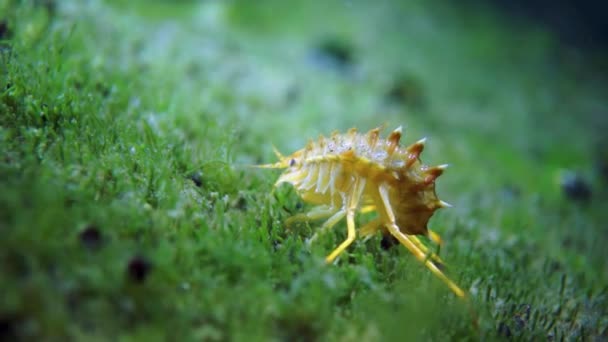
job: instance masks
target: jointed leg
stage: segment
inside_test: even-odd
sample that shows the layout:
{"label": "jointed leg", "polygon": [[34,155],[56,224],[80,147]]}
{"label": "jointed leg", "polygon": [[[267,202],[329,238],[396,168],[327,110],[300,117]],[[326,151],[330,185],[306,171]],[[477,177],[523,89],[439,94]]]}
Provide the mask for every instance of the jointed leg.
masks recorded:
{"label": "jointed leg", "polygon": [[[376,218],[366,224],[366,225],[359,229],[359,236],[363,237],[366,241],[379,230],[382,225],[382,222],[380,218]],[[412,241],[426,256],[426,258],[429,258],[435,262],[439,263],[441,265],[445,265],[445,262],[435,253],[431,251],[414,235],[410,235],[409,237]]]}
{"label": "jointed leg", "polygon": [[376,206],[372,204],[368,205],[366,205],[360,208],[359,212],[363,214],[374,211],[376,210]]}
{"label": "jointed leg", "polygon": [[347,236],[346,240],[341,243],[331,254],[326,257],[326,262],[329,263],[333,262],[337,256],[338,256],[355,240],[356,234],[354,222],[354,210],[349,209],[347,212]]}
{"label": "jointed leg", "polygon": [[440,248],[443,243],[442,239],[441,239],[440,235],[433,231],[429,229],[428,232],[429,233],[428,235],[430,239],[434,242],[435,242]]}
{"label": "jointed leg", "polygon": [[428,236],[430,240],[434,242],[437,246],[437,250],[435,254],[438,255],[440,252],[442,244],[443,246],[443,241],[440,236],[440,235],[435,232],[432,230],[428,229]]}
{"label": "jointed leg", "polygon": [[[359,229],[359,235],[367,240],[368,239],[379,230],[382,225],[382,222],[380,218],[376,218],[366,224],[366,225]],[[431,251],[414,235],[410,235],[409,237],[416,246],[425,253],[426,257],[442,265],[445,265],[444,261],[435,253]]]}
{"label": "jointed leg", "polygon": [[417,236],[413,235],[409,235],[410,240],[424,253],[425,253],[426,257],[432,259],[432,260],[441,264],[445,264],[441,258],[435,253],[429,250],[427,246],[423,244]]}
{"label": "jointed leg", "polygon": [[461,289],[449,278],[430,260],[427,258],[425,253],[421,250],[410,240],[410,236],[408,236],[400,232],[398,227],[393,223],[387,226],[390,233],[394,236],[420,261],[424,263],[427,268],[439,278],[459,297],[465,297],[465,292]]}
{"label": "jointed leg", "polygon": [[332,216],[320,227],[318,231],[314,233],[312,237],[307,240],[307,244],[309,244],[309,245],[316,240],[320,233],[323,233],[330,229],[342,219],[346,214],[346,210],[343,208],[338,211]]}
{"label": "jointed leg", "polygon": [[354,219],[355,211],[362,193],[365,187],[365,180],[360,178],[355,180],[352,191],[349,196],[347,206],[348,204],[347,213],[347,236],[346,240],[341,243],[335,250],[326,257],[326,262],[329,263],[333,262],[355,239],[356,235]]}
{"label": "jointed leg", "polygon": [[290,226],[297,222],[307,221],[311,220],[315,220],[325,218],[330,216],[339,210],[330,206],[318,206],[308,211],[310,212],[297,214],[289,218],[285,222],[285,226]]}
{"label": "jointed leg", "polygon": [[384,186],[380,186],[379,191],[383,202],[387,217],[392,221],[387,226],[387,228],[392,235],[396,238],[420,261],[424,263],[427,268],[440,279],[459,297],[465,297],[465,292],[461,289],[436,266],[419,247],[416,243],[412,241],[411,236],[404,235],[395,223],[395,218],[390,203],[388,195],[388,189]]}

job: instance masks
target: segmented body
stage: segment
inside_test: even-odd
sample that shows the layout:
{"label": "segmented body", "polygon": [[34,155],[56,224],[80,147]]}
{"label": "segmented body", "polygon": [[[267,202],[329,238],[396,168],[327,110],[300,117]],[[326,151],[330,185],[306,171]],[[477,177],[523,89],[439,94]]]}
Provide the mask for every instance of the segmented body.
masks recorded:
{"label": "segmented body", "polygon": [[346,249],[356,237],[354,216],[357,211],[377,211],[378,217],[359,229],[360,236],[372,235],[379,230],[384,230],[396,238],[459,296],[463,298],[464,292],[448,278],[436,265],[441,262],[439,257],[429,251],[415,235],[426,235],[440,244],[439,236],[427,229],[427,223],[436,209],[450,206],[436,197],[434,180],[444,172],[446,165],[431,167],[422,164],[419,157],[424,147],[424,138],[405,148],[399,145],[402,131],[400,126],[385,139],[380,138],[380,128],[376,128],[362,135],[352,128],[345,135],[334,132],[330,138],[321,137],[315,142],[311,141],[306,147],[288,156],[284,156],[275,151],[279,159],[277,163],[259,166],[266,168],[286,168],[275,184],[291,183],[304,201],[320,205],[308,213],[294,216],[289,221],[328,218],[321,228],[326,231],[346,216],[348,231],[348,238],[327,257],[326,261],[330,263]]}

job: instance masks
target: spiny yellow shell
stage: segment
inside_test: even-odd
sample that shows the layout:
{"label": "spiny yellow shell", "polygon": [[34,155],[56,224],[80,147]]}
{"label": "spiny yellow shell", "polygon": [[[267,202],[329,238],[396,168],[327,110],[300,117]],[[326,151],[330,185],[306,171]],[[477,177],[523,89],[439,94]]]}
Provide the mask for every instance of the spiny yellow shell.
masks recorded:
{"label": "spiny yellow shell", "polygon": [[400,126],[385,139],[379,137],[380,128],[376,128],[363,135],[352,129],[345,134],[334,132],[330,138],[321,137],[315,142],[311,141],[306,147],[286,157],[280,155],[277,163],[265,167],[287,168],[275,184],[290,183],[305,201],[316,204],[324,204],[339,207],[344,206],[344,195],[352,188],[354,180],[358,177],[367,180],[360,204],[377,204],[379,182],[388,184],[390,191],[390,201],[396,218],[396,222],[402,233],[427,235],[427,223],[436,209],[450,206],[436,197],[434,181],[447,166],[428,167],[420,162],[419,156],[424,147],[425,138],[407,147],[398,146],[402,131]]}
{"label": "spiny yellow shell", "polygon": [[361,236],[371,235],[380,230],[390,233],[460,297],[465,297],[465,293],[439,269],[443,262],[419,240],[415,235],[428,235],[434,242],[441,243],[439,236],[427,228],[428,221],[436,209],[450,206],[437,198],[435,191],[435,179],[441,175],[447,165],[429,167],[421,163],[419,157],[424,147],[424,138],[407,147],[400,147],[399,142],[402,132],[400,126],[385,139],[379,137],[380,128],[373,129],[365,134],[360,134],[353,128],[345,134],[333,133],[330,138],[321,137],[315,142],[311,141],[306,147],[288,156],[283,156],[275,150],[279,159],[278,163],[263,165],[259,167],[286,169],[275,184],[291,183],[303,200],[320,206],[307,213],[294,216],[291,221],[328,218],[320,230],[329,229],[346,216],[348,232],[347,239],[326,257],[326,261],[331,264],[356,238],[354,218],[356,211],[376,211],[379,216],[358,230]]}

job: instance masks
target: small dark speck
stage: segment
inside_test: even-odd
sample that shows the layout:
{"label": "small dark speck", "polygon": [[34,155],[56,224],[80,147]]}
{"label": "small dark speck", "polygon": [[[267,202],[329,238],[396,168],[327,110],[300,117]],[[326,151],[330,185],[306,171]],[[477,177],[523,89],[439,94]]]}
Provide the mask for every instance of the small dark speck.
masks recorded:
{"label": "small dark speck", "polygon": [[579,174],[572,172],[566,172],[561,178],[561,184],[562,190],[566,197],[574,201],[587,202],[591,199],[592,193],[590,186]]}
{"label": "small dark speck", "polygon": [[526,321],[520,316],[515,316],[513,320],[514,320],[515,324],[515,329],[516,331],[520,331],[524,329],[526,324]]}
{"label": "small dark speck", "polygon": [[552,260],[547,263],[546,268],[548,273],[551,274],[562,271],[564,267],[561,263],[555,260]]}
{"label": "small dark speck", "polygon": [[0,316],[0,338],[5,341],[10,340],[18,340],[18,331],[17,327],[22,319],[16,316],[6,316],[2,315],[4,316]]}
{"label": "small dark speck", "polygon": [[417,109],[423,109],[425,105],[425,99],[424,88],[420,82],[417,79],[407,75],[402,75],[397,78],[385,93],[385,99],[389,102],[405,105]]}
{"label": "small dark speck", "polygon": [[380,243],[382,249],[384,250],[388,250],[399,243],[397,239],[391,235],[387,234],[384,234]]}
{"label": "small dark speck", "polygon": [[138,283],[143,283],[151,270],[152,266],[150,262],[145,258],[141,256],[134,256],[129,262],[127,269],[128,275],[131,280]]}
{"label": "small dark speck", "polygon": [[192,173],[187,177],[198,187],[201,187],[203,183],[202,173],[200,171],[197,171]]}
{"label": "small dark speck", "polygon": [[245,197],[241,195],[239,195],[236,200],[235,199],[232,203],[232,207],[239,210],[246,210],[247,208],[247,201]]}
{"label": "small dark speck", "polygon": [[524,322],[525,323],[530,319],[531,307],[531,305],[527,304],[523,304],[520,309],[520,311],[519,315]]}
{"label": "small dark speck", "polygon": [[289,165],[291,167],[293,167],[296,163],[295,159],[291,159]]}
{"label": "small dark speck", "polygon": [[28,275],[31,271],[29,263],[27,257],[23,252],[19,252],[15,250],[9,250],[7,251],[3,251],[4,255],[3,266],[6,268],[2,271],[6,274],[14,275],[18,277],[24,277]]}
{"label": "small dark speck", "polygon": [[598,170],[602,178],[605,182],[608,182],[608,160],[603,160],[599,162],[598,163]]}
{"label": "small dark speck", "polygon": [[35,3],[35,4],[41,6],[51,15],[57,14],[56,13],[57,9],[57,5],[55,1],[56,0],[40,0],[36,2]]}
{"label": "small dark speck", "polygon": [[65,199],[64,200],[64,206],[68,208],[69,208],[73,207],[76,202],[77,201],[73,198],[67,198]]}
{"label": "small dark speck", "polygon": [[99,229],[96,225],[90,225],[80,232],[79,237],[81,243],[85,247],[91,250],[97,250],[101,246],[102,242],[102,237],[101,233]]}
{"label": "small dark speck", "polygon": [[40,116],[42,123],[46,125],[46,124],[49,120],[49,119],[47,114],[43,112],[42,113],[41,111]]}
{"label": "small dark speck", "polygon": [[303,207],[303,203],[301,202],[297,202],[295,206],[296,211],[297,210],[301,210]]}
{"label": "small dark speck", "polygon": [[499,335],[504,337],[509,338],[512,336],[509,326],[503,322],[501,322],[498,327],[498,333]]}
{"label": "small dark speck", "polygon": [[319,340],[320,332],[315,321],[316,317],[308,315],[309,316],[296,316],[292,315],[284,318],[279,319],[278,326],[281,326],[282,334],[282,340],[311,341]]}
{"label": "small dark speck", "polygon": [[320,66],[331,69],[345,71],[352,67],[354,63],[353,50],[352,46],[347,42],[341,39],[335,38],[329,38],[320,42],[313,53],[313,61]]}
{"label": "small dark speck", "polygon": [[11,30],[9,28],[8,24],[6,20],[2,20],[1,22],[0,20],[0,39],[7,39],[11,38],[12,34]]}
{"label": "small dark speck", "polygon": [[596,149],[595,157],[595,161],[596,169],[598,173],[600,178],[603,182],[608,183],[608,140],[599,144]]}
{"label": "small dark speck", "polygon": [[111,88],[108,86],[101,83],[96,83],[95,86],[96,91],[97,91],[105,98],[106,98],[110,95],[111,91]]}
{"label": "small dark speck", "polygon": [[514,185],[510,184],[503,186],[500,192],[501,196],[506,199],[510,199],[510,200],[519,198],[521,195],[521,189],[518,187]]}
{"label": "small dark speck", "polygon": [[446,270],[446,268],[444,264],[438,261],[433,261],[433,263],[440,271],[445,272]]}
{"label": "small dark speck", "polygon": [[300,96],[300,92],[301,92],[298,87],[294,85],[288,88],[285,95],[285,100],[286,104],[291,104],[298,100]]}

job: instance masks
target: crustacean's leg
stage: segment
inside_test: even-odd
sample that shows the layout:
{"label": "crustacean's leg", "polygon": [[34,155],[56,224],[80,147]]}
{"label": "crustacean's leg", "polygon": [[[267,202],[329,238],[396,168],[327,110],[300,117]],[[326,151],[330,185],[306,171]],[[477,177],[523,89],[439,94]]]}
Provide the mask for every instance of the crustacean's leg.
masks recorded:
{"label": "crustacean's leg", "polygon": [[383,203],[385,213],[390,222],[386,224],[387,230],[420,261],[434,274],[439,278],[459,297],[466,297],[465,292],[461,289],[437,267],[433,261],[429,259],[424,251],[419,248],[418,244],[412,241],[411,237],[401,232],[395,222],[395,217],[390,204],[387,185],[384,184],[379,186],[379,193]]}
{"label": "crustacean's leg", "polygon": [[428,237],[440,247],[442,246],[443,242],[439,234],[429,229],[428,232]]}
{"label": "crustacean's leg", "polygon": [[409,239],[426,255],[426,258],[429,258],[438,263],[439,263],[439,267],[443,266],[445,265],[444,261],[440,258],[438,254],[431,251],[428,248],[424,243],[422,243],[418,237],[414,235],[408,235]]}
{"label": "crustacean's leg", "polygon": [[[371,235],[375,234],[377,230],[379,230],[382,224],[379,218],[371,221],[359,230],[360,236],[369,238]],[[377,210],[377,207],[372,201],[364,203],[359,212],[363,214]],[[428,236],[431,241],[438,245],[438,248],[440,248],[442,244],[442,240],[440,236],[435,232],[429,229],[428,230]],[[411,236],[416,244],[426,253],[428,254],[428,249],[416,236]],[[434,253],[431,257],[435,260],[442,263],[444,262],[439,258],[438,253]]]}
{"label": "crustacean's leg", "polygon": [[326,262],[331,263],[355,240],[356,236],[355,225],[354,220],[355,212],[364,189],[365,189],[366,180],[363,178],[355,178],[352,189],[347,198],[345,205],[346,209],[347,225],[347,238],[331,253],[326,258]]}
{"label": "crustacean's leg", "polygon": [[297,214],[293,216],[288,218],[285,222],[285,226],[290,226],[298,222],[300,222],[312,220],[316,220],[324,218],[329,217],[339,210],[331,206],[326,205],[322,205],[313,208],[309,212]]}
{"label": "crustacean's leg", "polygon": [[370,205],[366,205],[362,206],[359,212],[363,214],[374,211],[376,210],[376,206],[372,204],[368,204]]}
{"label": "crustacean's leg", "polygon": [[329,217],[329,218],[312,237],[308,239],[306,243],[309,244],[316,240],[320,233],[324,233],[326,230],[330,229],[346,215],[346,210],[342,209],[336,209],[335,207],[327,205],[323,205],[314,208],[306,213],[297,214],[289,218],[285,221],[285,225],[289,227],[290,226],[297,222],[322,219],[323,218]]}
{"label": "crustacean's leg", "polygon": [[[440,252],[442,244],[443,246],[443,241],[440,236],[440,235],[430,229],[428,229],[428,238],[432,241],[437,245],[437,249],[435,255],[439,256],[438,255]],[[440,262],[445,265],[441,259],[439,259]]]}
{"label": "crustacean's leg", "polygon": [[[367,240],[377,232],[383,225],[382,219],[379,217],[369,222],[359,230],[359,235]],[[446,265],[443,261],[437,254],[432,252],[414,235],[410,235],[409,237],[415,245],[426,254],[428,259],[430,256],[430,258],[441,265]]]}
{"label": "crustacean's leg", "polygon": [[309,245],[316,240],[319,235],[325,232],[330,229],[342,219],[346,214],[346,209],[342,208],[330,217],[319,229],[312,237],[308,239],[306,243]]}

